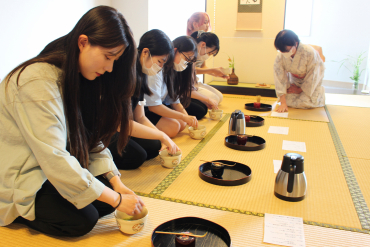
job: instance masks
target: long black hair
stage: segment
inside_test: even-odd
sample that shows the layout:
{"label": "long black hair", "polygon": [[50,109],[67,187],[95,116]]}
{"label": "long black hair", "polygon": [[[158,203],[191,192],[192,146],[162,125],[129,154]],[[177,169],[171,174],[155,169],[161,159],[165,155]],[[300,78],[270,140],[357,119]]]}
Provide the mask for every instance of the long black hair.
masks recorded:
{"label": "long black hair", "polygon": [[[172,65],[171,81],[174,81],[173,86],[174,90],[173,95],[169,94],[170,97],[175,100],[179,98],[181,102],[185,108],[190,104],[191,97],[191,93],[193,86],[194,82],[193,81],[194,67],[191,62],[184,71],[178,72],[174,70]],[[197,55],[197,43],[192,37],[188,36],[180,36],[173,41],[174,48],[177,48],[177,52],[182,53],[190,52],[194,52],[194,56],[193,61],[196,61]]]}
{"label": "long black hair", "polygon": [[[137,81],[135,93],[135,96],[139,96],[142,89],[145,94],[150,96],[152,93],[149,88],[147,82],[147,75],[142,72],[142,67],[140,61],[140,57],[144,48],[148,48],[150,52],[151,56],[159,56],[168,55],[166,62],[163,69],[167,70],[169,64],[173,64],[174,52],[173,46],[171,41],[167,35],[162,31],[157,29],[153,29],[148,31],[140,38],[139,45],[137,49],[138,53],[136,65],[137,77]],[[173,91],[172,87],[171,85],[170,90]]]}
{"label": "long black hair", "polygon": [[[89,152],[102,142],[105,149],[109,144],[111,139],[120,125],[120,132],[117,147],[120,153],[127,143],[130,130],[129,123],[131,115],[130,99],[135,90],[136,72],[136,58],[137,54],[135,42],[130,29],[122,14],[112,7],[104,6],[98,6],[85,13],[70,33],[48,44],[39,55],[21,64],[9,73],[7,83],[12,75],[19,70],[19,74],[17,78],[17,84],[19,81],[19,77],[26,67],[32,64],[42,62],[54,65],[62,70],[60,85],[68,131],[68,142],[70,153],[77,158],[83,168],[88,168]],[[125,50],[121,57],[114,63],[112,72],[103,74],[91,83],[97,83],[94,87],[94,97],[89,97],[93,117],[90,128],[85,127],[88,119],[84,119],[81,108],[81,102],[86,101],[80,91],[80,85],[84,79],[79,72],[79,53],[78,40],[81,34],[86,35],[91,46],[98,46],[109,49],[124,45]]]}
{"label": "long black hair", "polygon": [[290,50],[287,50],[287,46],[295,46],[297,42],[300,43],[300,41],[298,37],[293,31],[287,29],[283,29],[285,30],[280,31],[277,35],[274,42],[275,48],[281,52],[287,52]]}
{"label": "long black hair", "polygon": [[210,32],[196,31],[191,34],[191,38],[192,37],[195,39],[197,44],[203,41],[204,42],[206,43],[206,47],[212,48],[214,49],[212,50],[217,52],[212,56],[216,56],[218,53],[220,49],[219,40],[218,36],[215,34]]}

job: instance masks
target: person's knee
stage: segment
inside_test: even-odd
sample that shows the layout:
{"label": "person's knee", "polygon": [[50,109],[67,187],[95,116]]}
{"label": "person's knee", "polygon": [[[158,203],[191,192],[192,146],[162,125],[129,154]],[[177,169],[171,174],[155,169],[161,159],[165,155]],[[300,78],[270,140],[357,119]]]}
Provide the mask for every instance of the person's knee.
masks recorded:
{"label": "person's knee", "polygon": [[96,210],[94,213],[90,211],[89,214],[82,214],[77,217],[74,217],[73,222],[71,222],[69,226],[68,225],[69,231],[66,235],[68,236],[77,237],[85,235],[91,231],[95,226],[99,218],[99,214]]}
{"label": "person's knee", "polygon": [[197,112],[196,112],[195,116],[197,119],[198,120],[202,119],[206,115],[208,111],[204,109],[201,109]]}
{"label": "person's knee", "polygon": [[181,121],[180,123],[179,121],[180,127],[179,133],[180,132],[182,131],[186,128],[187,124],[187,123],[183,121]]}
{"label": "person's knee", "polygon": [[169,122],[167,126],[166,125],[165,133],[171,138],[175,137],[181,130],[182,126],[180,122],[176,120],[172,120],[174,121]]}

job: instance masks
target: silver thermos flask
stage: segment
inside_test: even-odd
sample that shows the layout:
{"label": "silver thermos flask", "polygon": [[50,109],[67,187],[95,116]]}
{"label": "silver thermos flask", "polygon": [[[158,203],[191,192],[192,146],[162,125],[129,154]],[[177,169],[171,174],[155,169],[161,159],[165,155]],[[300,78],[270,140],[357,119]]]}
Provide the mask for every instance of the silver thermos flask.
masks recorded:
{"label": "silver thermos flask", "polygon": [[304,199],[306,195],[307,186],[307,182],[304,170],[304,159],[302,155],[294,153],[288,153],[284,155],[282,163],[281,168],[278,172],[275,181],[275,185],[274,192],[275,196],[282,200],[295,202],[300,201]]}

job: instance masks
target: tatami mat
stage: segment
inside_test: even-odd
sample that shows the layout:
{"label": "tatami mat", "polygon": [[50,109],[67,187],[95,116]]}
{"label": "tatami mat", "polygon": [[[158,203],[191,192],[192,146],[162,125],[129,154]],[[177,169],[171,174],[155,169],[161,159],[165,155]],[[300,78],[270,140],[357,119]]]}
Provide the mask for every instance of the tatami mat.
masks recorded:
{"label": "tatami mat", "polygon": [[[225,95],[220,107],[225,112],[231,113],[237,109],[242,110],[244,114],[252,115],[267,116],[271,115],[272,111],[265,112],[251,111],[245,109],[245,103],[252,103],[256,101],[256,97],[249,96]],[[325,111],[324,107],[318,107],[320,108],[306,109],[301,109],[289,108],[288,114],[288,118],[291,119],[307,120],[316,121],[329,122],[328,118]],[[274,110],[277,104],[276,98],[268,97],[261,97],[261,103],[270,104],[272,105],[272,109]]]}
{"label": "tatami mat", "polygon": [[368,207],[370,206],[370,184],[369,180],[370,176],[370,159],[366,160],[365,159],[349,158],[350,163],[353,171],[362,193]]}
{"label": "tatami mat", "polygon": [[[7,227],[0,227],[0,234],[1,238],[0,246],[13,247],[54,247],[87,246],[91,247],[110,246],[121,247],[125,246],[136,247],[147,247],[151,246],[151,236],[152,232],[156,227],[165,222],[176,218],[189,216],[203,218],[214,222],[222,226],[229,232],[232,241],[233,247],[258,246],[279,246],[263,243],[264,217],[253,216],[206,208],[142,197],[149,211],[149,216],[147,224],[141,232],[134,235],[127,235],[120,232],[112,215],[107,216],[99,220],[93,231],[83,237],[75,238],[68,238],[62,237],[56,238],[48,236],[27,228],[19,224],[12,224]],[[369,246],[370,240],[370,235],[366,234],[321,227],[310,225],[304,225],[304,234],[306,245],[311,247],[318,246],[331,246],[335,247],[360,246]]]}
{"label": "tatami mat", "polygon": [[[161,196],[199,203],[253,212],[280,214],[301,217],[305,220],[348,227],[362,228],[345,180],[343,173],[328,127],[327,123],[273,118],[267,118],[264,126],[255,128],[247,128],[247,133],[263,137],[266,141],[266,148],[262,150],[253,152],[240,151],[227,148],[224,144],[224,139],[227,134],[228,124],[224,124],[218,132],[193,160],[175,181],[164,192]],[[276,175],[273,171],[273,160],[281,160],[284,154],[290,152],[282,149],[283,140],[306,142],[307,153],[297,152],[303,155],[305,159],[305,171],[307,178],[308,190],[306,199],[300,202],[288,202],[277,199],[274,195],[274,183]],[[202,160],[210,160],[225,159],[244,163],[252,169],[252,180],[244,185],[232,187],[219,186],[207,183],[200,179],[198,175],[198,168]],[[267,133],[269,126],[276,126],[289,127],[289,135],[283,135]]]}
{"label": "tatami mat", "polygon": [[329,105],[327,107],[345,151],[347,157],[356,158],[366,159],[370,159],[369,151],[370,143],[370,132],[369,128],[370,124],[370,108],[351,107],[345,106],[339,106]]}
{"label": "tatami mat", "polygon": [[[172,169],[168,169],[161,166],[159,156],[153,159],[145,162],[142,166],[137,169],[133,170],[121,170],[121,179],[125,185],[136,192],[149,193],[172,171]],[[180,148],[182,152],[182,158],[183,160],[200,141],[191,138],[187,129],[178,134],[173,140]],[[207,113],[206,117],[199,121],[199,124],[206,126],[207,134],[219,121],[211,120]]]}

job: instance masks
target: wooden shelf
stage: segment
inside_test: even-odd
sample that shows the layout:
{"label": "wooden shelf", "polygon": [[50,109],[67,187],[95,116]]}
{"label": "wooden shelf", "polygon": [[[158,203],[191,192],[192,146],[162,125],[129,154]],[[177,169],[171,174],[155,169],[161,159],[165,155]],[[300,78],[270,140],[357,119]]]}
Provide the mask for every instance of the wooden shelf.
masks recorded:
{"label": "wooden shelf", "polygon": [[211,82],[207,84],[217,89],[222,93],[229,94],[250,95],[259,95],[267,97],[276,97],[275,89],[274,84],[273,86],[272,84],[270,88],[265,88],[257,87],[256,88],[255,83],[240,83],[237,85],[228,85],[227,82],[215,81],[211,81]]}

